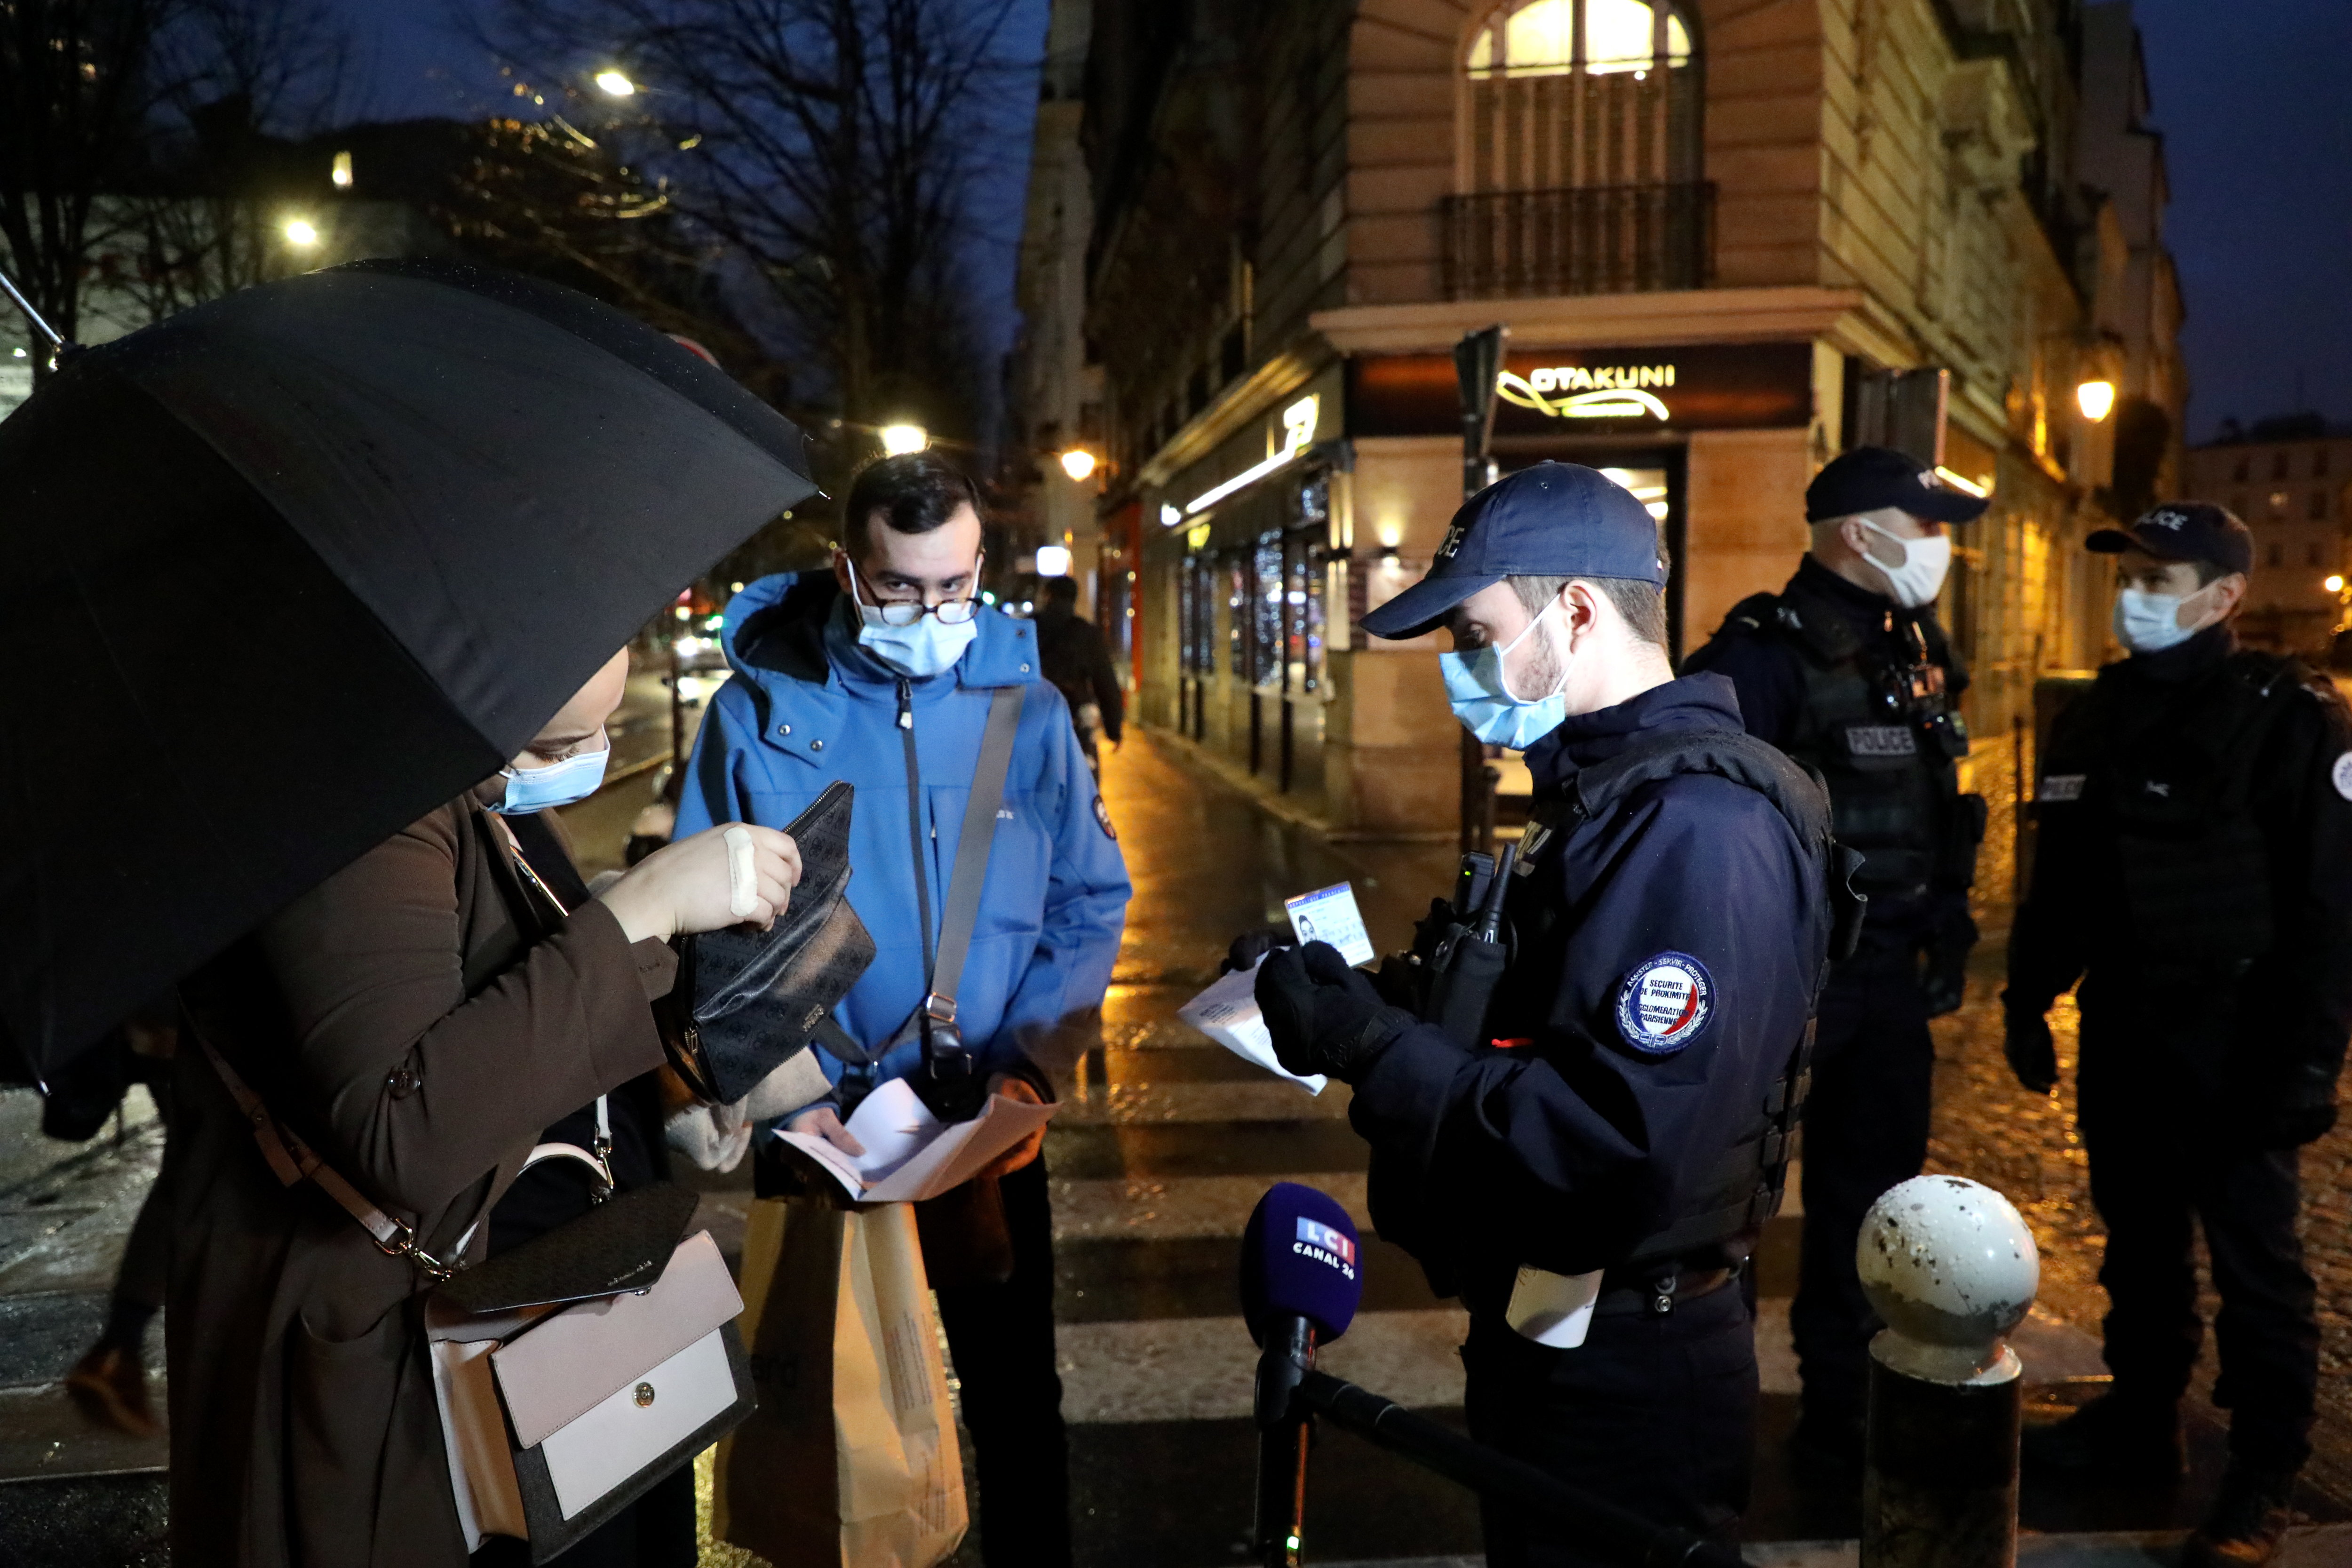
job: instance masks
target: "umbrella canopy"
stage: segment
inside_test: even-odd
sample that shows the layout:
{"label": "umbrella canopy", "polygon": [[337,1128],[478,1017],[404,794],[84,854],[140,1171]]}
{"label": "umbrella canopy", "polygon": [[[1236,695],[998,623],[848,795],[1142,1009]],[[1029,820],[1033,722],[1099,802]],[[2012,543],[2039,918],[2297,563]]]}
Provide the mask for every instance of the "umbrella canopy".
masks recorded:
{"label": "umbrella canopy", "polygon": [[678,590],[770,518],[813,492],[799,430],[665,335],[573,291],[452,263],[368,262],[253,288],[68,359],[38,394],[0,424],[0,663],[18,684],[20,718],[0,752],[0,1023],[37,1070],[47,1069],[305,889],[499,767]]}

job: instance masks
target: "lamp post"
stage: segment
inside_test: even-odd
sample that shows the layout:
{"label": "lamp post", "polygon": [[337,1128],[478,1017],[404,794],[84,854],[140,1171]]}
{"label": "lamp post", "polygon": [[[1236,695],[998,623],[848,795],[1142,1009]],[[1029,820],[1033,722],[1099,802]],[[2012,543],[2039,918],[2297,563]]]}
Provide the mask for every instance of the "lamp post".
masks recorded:
{"label": "lamp post", "polygon": [[[1465,502],[1494,480],[1494,466],[1488,457],[1507,327],[1497,324],[1464,335],[1454,348],[1463,437],[1463,494]],[[1495,797],[1500,772],[1487,763],[1484,743],[1464,728],[1460,741],[1461,852],[1492,854],[1495,830]]]}

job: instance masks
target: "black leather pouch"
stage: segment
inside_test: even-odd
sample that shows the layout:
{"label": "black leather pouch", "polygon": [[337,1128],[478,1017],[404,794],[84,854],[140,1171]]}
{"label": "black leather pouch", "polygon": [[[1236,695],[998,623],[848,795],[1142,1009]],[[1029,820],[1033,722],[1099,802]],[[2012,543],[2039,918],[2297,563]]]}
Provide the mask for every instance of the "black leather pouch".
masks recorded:
{"label": "black leather pouch", "polygon": [[699,1194],[678,1184],[664,1182],[617,1194],[557,1227],[456,1275],[436,1289],[436,1297],[466,1314],[479,1315],[540,1305],[579,1300],[648,1288],[660,1278],[694,1219]]}
{"label": "black leather pouch", "polygon": [[672,1047],[673,1062],[696,1093],[714,1102],[739,1100],[824,1029],[833,1009],[862,974],[875,955],[874,941],[845,897],[851,872],[847,845],[855,794],[851,784],[837,781],[785,829],[799,847],[803,872],[784,915],[767,931],[745,925],[675,939],[680,966],[668,1003],[666,1034]]}

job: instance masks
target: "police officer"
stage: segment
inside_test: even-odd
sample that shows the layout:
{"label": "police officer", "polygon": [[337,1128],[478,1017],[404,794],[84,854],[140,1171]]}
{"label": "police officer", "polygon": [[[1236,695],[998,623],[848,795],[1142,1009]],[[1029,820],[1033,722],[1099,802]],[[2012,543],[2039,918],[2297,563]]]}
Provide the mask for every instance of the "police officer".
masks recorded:
{"label": "police officer", "polygon": [[1919,1173],[1927,1149],[1933,1058],[1927,1019],[1957,1008],[1975,929],[1966,903],[1984,822],[1982,799],[1958,792],[1956,763],[1969,747],[1956,704],[1968,678],[1931,611],[1952,554],[1946,526],[1979,517],[1987,501],[1942,485],[1926,466],[1896,451],[1864,447],[1823,467],[1805,494],[1811,547],[1783,592],[1744,600],[1685,668],[1730,677],[1748,731],[1817,772],[1828,783],[1839,842],[1864,856],[1854,886],[1870,900],[1859,951],[1834,968],[1822,1002],[1801,1159],[1803,1217],[1799,1289],[1790,1318],[1803,1383],[1798,1454],[1842,1482],[1860,1468],[1869,1339],[1877,1328],[1855,1273],[1855,1247],[1864,1215],[1881,1192]]}
{"label": "police officer", "polygon": [[[1664,1524],[1729,1537],[1746,1500],[1758,1387],[1752,1323],[1737,1276],[1778,1192],[1811,1016],[1829,943],[1827,802],[1799,769],[1742,733],[1729,683],[1717,677],[1674,678],[1666,651],[1657,531],[1642,503],[1592,469],[1549,462],[1503,479],[1461,509],[1427,577],[1364,619],[1372,635],[1405,638],[1444,626],[1455,649],[1440,657],[1454,711],[1482,740],[1524,749],[1537,784],[1536,816],[1501,909],[1508,963],[1477,1026],[1456,1033],[1418,1018],[1325,943],[1273,952],[1256,991],[1284,1065],[1354,1084],[1351,1122],[1372,1145],[1370,1211],[1381,1234],[1415,1253],[1440,1295],[1460,1294],[1470,1310],[1466,1412],[1474,1436]],[[1591,1562],[1552,1524],[1490,1500],[1485,1516],[1488,1561],[1498,1565]]]}
{"label": "police officer", "polygon": [[2203,1232],[2220,1307],[2217,1403],[2231,1410],[2229,1469],[2212,1512],[2190,1541],[2186,1563],[2257,1565],[2275,1552],[2293,1479],[2307,1458],[2318,1376],[2315,1289],[2297,1240],[2298,1148],[2329,1130],[2352,1017],[2352,721],[2330,683],[2294,660],[2239,647],[2229,623],[2244,596],[2252,548],[2246,526],[2220,507],[2187,501],[2157,508],[2126,530],[2094,532],[2088,547],[2122,556],[2115,626],[2130,656],[2107,666],[2053,726],[2036,791],[2037,844],[2032,887],[2012,927],[2006,1001],[2008,1058],[2027,1089],[2048,1090],[2059,1075],[2046,1010],[2080,979],[2079,1114],[2093,1197],[2108,1232],[2100,1279],[2111,1298],[2104,1337],[2112,1390],[2025,1444],[2028,1465],[2062,1473],[2107,1470],[2171,1481],[2183,1466],[2178,1410],[2202,1339],[2191,1253],[2192,1215]]}

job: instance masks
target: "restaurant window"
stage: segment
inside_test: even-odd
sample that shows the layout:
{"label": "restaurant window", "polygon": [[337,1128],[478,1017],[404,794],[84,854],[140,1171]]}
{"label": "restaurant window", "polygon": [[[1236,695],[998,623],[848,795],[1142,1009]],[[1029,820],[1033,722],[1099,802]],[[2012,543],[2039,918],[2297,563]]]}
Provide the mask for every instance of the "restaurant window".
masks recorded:
{"label": "restaurant window", "polygon": [[1277,684],[1281,676],[1286,594],[1283,536],[1278,531],[1261,534],[1251,548],[1251,633],[1249,679],[1255,685]]}
{"label": "restaurant window", "polygon": [[1698,114],[1701,94],[1692,31],[1681,8],[1637,0],[1507,0],[1473,31],[1465,60],[1464,191],[1479,193],[1683,183],[1699,178]]}

